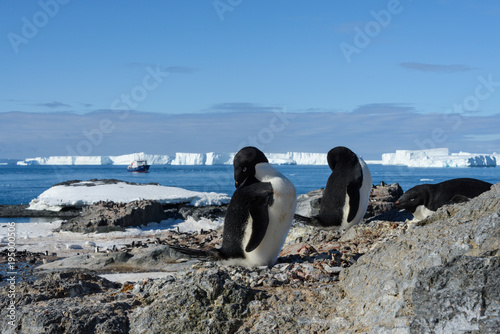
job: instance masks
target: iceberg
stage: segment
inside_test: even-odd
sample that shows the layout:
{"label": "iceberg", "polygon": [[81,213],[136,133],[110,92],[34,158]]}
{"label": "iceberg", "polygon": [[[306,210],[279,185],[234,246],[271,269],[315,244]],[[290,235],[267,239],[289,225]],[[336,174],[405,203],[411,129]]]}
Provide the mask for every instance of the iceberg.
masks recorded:
{"label": "iceberg", "polygon": [[176,153],[175,157],[171,162],[172,165],[205,165],[206,159],[206,155],[201,153]]}
{"label": "iceberg", "polygon": [[327,153],[315,153],[293,152],[289,152],[287,153],[268,153],[266,154],[271,164],[279,164],[302,165],[328,165],[327,160]]}
{"label": "iceberg", "polygon": [[[128,165],[135,160],[147,160],[149,165],[232,165],[235,153],[210,152],[206,153],[187,153],[181,152],[165,155],[146,154],[142,152],[116,156],[56,156],[29,158],[17,162],[18,165]],[[464,152],[450,153],[448,147],[424,150],[397,150],[393,153],[382,153],[382,160],[367,160],[367,164],[398,165],[413,167],[495,167],[500,158],[500,154],[480,154]],[[291,152],[284,153],[265,153],[270,163],[280,165],[327,165],[327,153]]]}
{"label": "iceberg", "polygon": [[394,153],[386,153],[382,154],[382,159],[381,163],[384,165],[401,165],[411,167],[495,167],[497,164],[497,159],[495,154],[479,154],[463,152],[455,153],[450,153],[448,148],[435,148],[437,149],[419,150],[398,150]]}
{"label": "iceberg", "polygon": [[205,164],[208,165],[231,165],[233,162],[233,158],[234,160],[235,153],[222,153],[210,152],[206,154]]}
{"label": "iceberg", "polygon": [[[159,155],[147,154],[142,152],[116,156],[56,156],[29,158],[17,162],[17,165],[118,165],[128,165],[135,160],[147,160],[149,165],[232,165],[234,157],[236,153],[220,153],[216,152],[202,153],[186,153],[180,152],[168,155]],[[292,165],[327,165],[327,153],[288,152],[286,153],[265,153],[271,164]]]}

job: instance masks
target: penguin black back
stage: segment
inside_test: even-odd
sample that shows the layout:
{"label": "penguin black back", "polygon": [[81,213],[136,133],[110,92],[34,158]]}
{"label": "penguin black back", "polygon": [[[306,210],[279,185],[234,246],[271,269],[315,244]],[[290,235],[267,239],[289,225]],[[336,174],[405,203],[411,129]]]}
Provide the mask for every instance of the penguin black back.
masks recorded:
{"label": "penguin black back", "polygon": [[295,219],[306,224],[325,228],[340,229],[345,230],[360,222],[366,211],[372,186],[372,178],[368,167],[364,161],[348,148],[344,147],[336,147],[328,152],[327,159],[330,168],[332,172],[327,181],[320,203],[320,211],[318,215],[313,217],[306,217],[296,214]]}
{"label": "penguin black back", "polygon": [[405,192],[395,204],[395,208],[405,209],[413,214],[416,218],[421,219],[426,217],[443,205],[448,204],[459,203],[478,196],[482,193],[491,189],[492,184],[484,181],[470,178],[458,178],[445,181],[435,184],[426,184],[418,185]]}
{"label": "penguin black back", "polygon": [[327,182],[321,202],[319,218],[324,226],[341,225],[344,217],[344,212],[346,197],[346,192],[349,197],[349,212],[347,218],[348,222],[352,221],[358,210],[360,198],[359,190],[363,182],[363,173],[357,157],[351,150],[345,147],[336,147],[328,152],[327,158],[328,164],[332,172]]}

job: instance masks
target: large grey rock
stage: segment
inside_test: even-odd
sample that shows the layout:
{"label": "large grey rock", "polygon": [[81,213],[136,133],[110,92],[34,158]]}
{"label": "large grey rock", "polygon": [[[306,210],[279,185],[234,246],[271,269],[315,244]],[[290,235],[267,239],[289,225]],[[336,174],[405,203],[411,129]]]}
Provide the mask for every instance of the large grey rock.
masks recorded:
{"label": "large grey rock", "polygon": [[176,271],[190,266],[192,264],[184,262],[187,256],[176,251],[166,245],[159,245],[142,248],[134,248],[128,251],[124,251],[105,253],[94,253],[74,256],[47,263],[37,267],[38,270],[44,271],[84,269],[101,273],[106,272],[120,272],[133,270],[148,271],[157,270]]}
{"label": "large grey rock", "polygon": [[399,184],[396,183],[389,185],[382,182],[379,184],[373,186],[371,191],[369,203],[364,218],[368,218],[377,216],[383,214],[392,210],[396,201],[403,195],[403,191]]}
{"label": "large grey rock", "polygon": [[149,283],[142,287],[140,294],[144,298],[146,306],[138,308],[130,315],[131,325],[131,333],[233,333],[242,325],[243,320],[248,314],[248,304],[255,299],[255,291],[247,287],[239,285],[230,279],[227,273],[215,270],[210,270],[195,276],[187,275],[177,278],[170,278]]}
{"label": "large grey rock", "polygon": [[75,272],[55,273],[43,275],[36,281],[32,283],[20,283],[16,286],[15,313],[16,319],[14,327],[7,322],[7,306],[11,299],[5,294],[0,295],[1,318],[0,327],[0,332],[5,334],[16,333],[36,334],[45,333],[127,333],[129,328],[128,310],[136,306],[138,300],[113,298],[110,292],[116,292],[121,285],[106,280],[91,273]]}
{"label": "large grey rock", "polygon": [[324,189],[320,189],[312,191],[305,194],[302,194],[297,197],[296,214],[307,217],[311,217],[319,215],[320,208],[321,202],[321,198],[323,197]]}
{"label": "large grey rock", "polygon": [[[433,215],[422,221],[399,238],[389,240],[360,258],[356,264],[341,273],[340,284],[345,293],[345,297],[337,307],[337,313],[349,319],[351,328],[365,328],[367,332],[390,333],[409,333],[410,323],[421,324],[422,320],[413,320],[426,316],[421,312],[417,317],[414,290],[425,271],[431,268],[444,266],[463,256],[475,256],[487,260],[482,254],[497,251],[500,247],[500,184],[496,184],[492,190],[464,204],[442,207]],[[428,303],[429,313],[436,313],[436,319],[442,327],[455,326],[454,319],[450,319],[444,314],[439,314],[440,306]],[[480,319],[483,315],[477,312],[475,317],[469,318],[463,327],[456,329],[478,331]],[[464,301],[449,306],[449,313],[461,314],[460,306],[473,311],[477,306]],[[497,321],[499,316],[497,312],[491,321]],[[498,285],[494,293],[498,294]]]}
{"label": "large grey rock", "polygon": [[[402,189],[397,183],[390,185],[381,182],[380,184],[372,187],[368,206],[364,217],[365,219],[380,215],[390,211],[393,209],[394,204],[403,193]],[[319,215],[322,196],[323,198],[324,189],[318,189],[298,196],[297,201],[296,214],[307,217],[311,217]],[[403,219],[399,219],[399,221],[404,221],[405,217]],[[397,220],[396,218],[391,221]]]}
{"label": "large grey rock", "polygon": [[107,232],[117,230],[123,230],[128,227],[145,225],[151,222],[159,222],[166,218],[163,207],[159,202],[148,200],[141,200],[128,203],[100,202],[84,207],[80,216],[76,217],[65,222],[61,225],[60,230],[85,233],[96,232]]}
{"label": "large grey rock", "polygon": [[455,333],[469,331],[478,331],[482,333],[498,333],[500,329],[500,257],[475,257],[465,256],[455,258],[444,265],[426,269],[420,272],[413,292],[414,316],[410,324],[411,331],[417,333]]}

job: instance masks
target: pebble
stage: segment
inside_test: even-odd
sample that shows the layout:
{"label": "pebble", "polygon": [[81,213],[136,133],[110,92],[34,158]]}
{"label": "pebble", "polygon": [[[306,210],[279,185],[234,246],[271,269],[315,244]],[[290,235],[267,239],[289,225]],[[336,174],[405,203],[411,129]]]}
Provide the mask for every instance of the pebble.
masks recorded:
{"label": "pebble", "polygon": [[66,244],[66,249],[82,249],[84,248],[80,245],[76,244]]}

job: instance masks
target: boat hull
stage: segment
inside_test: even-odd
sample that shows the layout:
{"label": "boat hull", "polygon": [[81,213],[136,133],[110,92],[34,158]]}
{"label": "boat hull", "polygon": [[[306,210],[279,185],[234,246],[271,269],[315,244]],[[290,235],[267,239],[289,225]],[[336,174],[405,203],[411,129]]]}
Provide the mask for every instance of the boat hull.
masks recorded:
{"label": "boat hull", "polygon": [[140,165],[142,166],[133,167],[129,166],[127,169],[128,172],[134,172],[143,173],[147,173],[149,170],[150,165]]}

